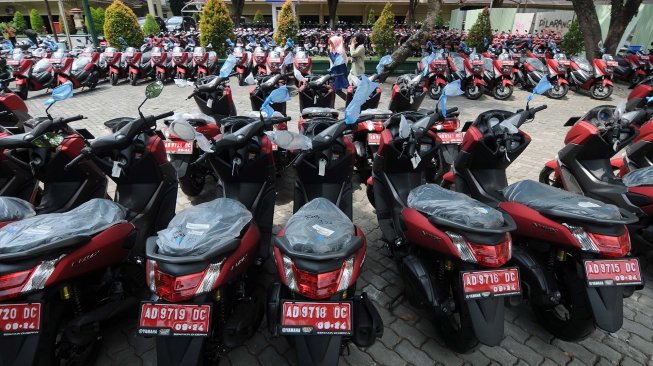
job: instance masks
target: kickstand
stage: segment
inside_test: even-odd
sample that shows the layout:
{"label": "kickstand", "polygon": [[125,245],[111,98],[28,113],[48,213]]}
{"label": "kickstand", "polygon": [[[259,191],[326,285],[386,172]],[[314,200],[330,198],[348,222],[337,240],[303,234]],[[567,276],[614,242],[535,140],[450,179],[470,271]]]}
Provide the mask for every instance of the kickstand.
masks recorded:
{"label": "kickstand", "polygon": [[393,258],[394,256],[392,251],[390,248],[391,242],[387,240],[382,238],[381,240],[385,243],[384,248],[386,251],[387,252],[383,254],[388,258]]}
{"label": "kickstand", "polygon": [[405,297],[405,293],[403,290],[402,292],[398,294],[398,295],[391,299],[390,303],[388,305],[388,309],[391,314],[394,315],[394,311],[398,305],[399,306],[402,303]]}

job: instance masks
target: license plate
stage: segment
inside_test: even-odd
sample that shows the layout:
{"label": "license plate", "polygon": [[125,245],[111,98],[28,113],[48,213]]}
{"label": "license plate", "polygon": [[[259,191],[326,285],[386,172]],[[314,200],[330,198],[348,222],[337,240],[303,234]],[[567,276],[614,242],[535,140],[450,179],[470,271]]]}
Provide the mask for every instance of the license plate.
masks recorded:
{"label": "license plate", "polygon": [[7,63],[7,65],[18,65],[19,63],[19,61],[15,60],[8,60]]}
{"label": "license plate", "polygon": [[473,63],[471,64],[476,65],[483,65],[483,61],[481,60],[476,60],[471,62]]}
{"label": "license plate", "polygon": [[293,302],[289,301],[283,303],[283,313],[281,319],[281,333],[289,335],[352,335],[352,306],[350,302]]}
{"label": "license plate", "polygon": [[154,52],[150,54],[152,55],[150,56],[155,57],[160,57],[162,54],[159,52]]}
{"label": "license plate", "polygon": [[371,145],[379,145],[380,143],[381,138],[381,134],[371,133],[369,133],[367,138],[368,140],[368,144]]}
{"label": "license plate", "polygon": [[211,305],[205,304],[165,304],[142,302],[140,312],[138,334],[143,335],[172,336],[208,336],[209,334],[211,319]]}
{"label": "license plate", "polygon": [[618,64],[618,62],[616,61],[608,61],[606,62],[608,66],[617,66]]}
{"label": "license plate", "polygon": [[308,59],[307,59],[299,58],[301,59],[296,59],[296,60],[298,64],[303,63],[308,63]]}
{"label": "license plate", "polygon": [[182,141],[170,140],[166,140],[164,143],[165,149],[167,154],[193,154],[193,142]]}
{"label": "license plate", "polygon": [[182,57],[183,55],[183,53],[173,53],[173,57]]}
{"label": "license plate", "polygon": [[514,64],[514,61],[502,61],[502,65],[511,66],[515,65]]}
{"label": "license plate", "polygon": [[458,144],[462,143],[464,135],[464,133],[462,132],[439,132],[438,131],[437,136],[440,141],[445,144]]}
{"label": "license plate", "polygon": [[637,285],[643,284],[643,280],[638,259],[635,258],[631,259],[599,260],[585,260],[584,263],[588,286],[592,287],[605,286],[614,286]]}
{"label": "license plate", "polygon": [[562,61],[558,61],[560,65],[570,65],[570,61],[566,60],[560,60]]}
{"label": "license plate", "polygon": [[461,272],[464,296],[465,300],[484,298],[519,295],[521,291],[520,288],[519,273],[517,268],[504,268],[506,269],[475,271]]}
{"label": "license plate", "polygon": [[129,52],[128,52],[124,54],[126,57],[133,57],[133,53]]}
{"label": "license plate", "polygon": [[272,62],[279,62],[282,60],[279,58],[270,58],[269,61]]}
{"label": "license plate", "polygon": [[41,316],[41,303],[25,303],[21,304],[0,304],[0,335],[4,336],[36,334],[39,333]]}
{"label": "license plate", "polygon": [[113,57],[114,55],[114,53],[112,52],[105,52],[105,57]]}
{"label": "license plate", "polygon": [[446,60],[437,60],[433,62],[437,65],[444,65],[446,64]]}

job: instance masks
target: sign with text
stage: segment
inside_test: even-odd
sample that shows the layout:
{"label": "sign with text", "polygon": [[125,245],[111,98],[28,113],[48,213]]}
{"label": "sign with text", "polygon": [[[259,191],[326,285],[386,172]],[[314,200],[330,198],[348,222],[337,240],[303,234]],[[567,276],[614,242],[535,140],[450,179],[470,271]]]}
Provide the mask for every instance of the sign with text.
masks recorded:
{"label": "sign with text", "polygon": [[540,12],[535,14],[535,20],[533,24],[533,32],[537,31],[539,33],[543,31],[557,32],[561,34],[565,34],[568,31],[574,16],[574,11],[552,11],[550,12]]}

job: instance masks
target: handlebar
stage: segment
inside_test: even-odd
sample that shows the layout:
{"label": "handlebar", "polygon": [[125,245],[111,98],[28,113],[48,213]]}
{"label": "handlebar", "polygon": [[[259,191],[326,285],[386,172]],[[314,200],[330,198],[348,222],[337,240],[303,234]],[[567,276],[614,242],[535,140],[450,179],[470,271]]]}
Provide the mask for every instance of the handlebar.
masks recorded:
{"label": "handlebar", "polygon": [[80,154],[67,164],[65,165],[64,170],[68,171],[75,166],[83,159],[90,155],[92,153],[90,147],[86,147],[81,150]]}
{"label": "handlebar", "polygon": [[149,118],[151,118],[156,121],[164,118],[170,117],[174,115],[174,113],[173,111],[169,111],[162,114],[155,116]]}
{"label": "handlebar", "polygon": [[293,167],[298,167],[304,159],[310,152],[308,151],[301,151],[303,152],[299,153],[293,161],[292,164]]}
{"label": "handlebar", "polygon": [[82,115],[78,115],[76,116],[65,118],[63,118],[59,120],[59,123],[68,123],[80,120],[87,118],[86,117]]}

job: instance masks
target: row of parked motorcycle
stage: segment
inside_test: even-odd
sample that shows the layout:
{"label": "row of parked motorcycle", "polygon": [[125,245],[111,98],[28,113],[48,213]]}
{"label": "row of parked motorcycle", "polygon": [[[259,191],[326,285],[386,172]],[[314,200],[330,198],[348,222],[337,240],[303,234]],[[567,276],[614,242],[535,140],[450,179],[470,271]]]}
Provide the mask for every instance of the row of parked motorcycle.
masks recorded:
{"label": "row of parked motorcycle", "polygon": [[[203,114],[164,113],[158,116],[120,117],[104,123],[113,133],[97,138],[73,124],[84,117],[57,118],[49,113],[54,104],[72,96],[72,81],[54,89],[45,117],[26,120],[16,127],[2,129],[0,165],[0,311],[0,362],[10,365],[48,365],[70,360],[87,365],[99,346],[102,324],[122,313],[138,312],[138,334],[155,338],[158,365],[216,363],[221,353],[252,336],[266,313],[268,331],[291,339],[301,365],[335,365],[348,342],[367,348],[383,333],[382,321],[373,303],[355,288],[367,250],[366,236],[352,220],[352,176],[357,168],[363,176],[386,243],[405,285],[403,296],[413,305],[435,314],[434,325],[448,346],[458,352],[470,352],[480,343],[496,347],[502,338],[505,305],[516,305],[526,298],[544,327],[558,338],[574,342],[590,335],[597,326],[612,333],[620,329],[623,319],[623,299],[644,286],[638,259],[629,255],[638,215],[608,203],[529,180],[507,185],[506,169],[524,151],[532,138],[519,128],[547,106],[516,111],[496,110],[484,112],[458,132],[457,108],[447,109],[447,99],[463,93],[459,80],[446,85],[435,110],[425,110],[393,102],[394,112],[372,108],[379,90],[374,75],[351,87],[351,98],[342,120],[332,105],[317,105],[334,99],[329,75],[300,79],[300,95],[320,91],[319,97],[300,96],[302,114],[296,134],[287,130],[288,118],[281,113],[290,96],[283,74],[268,76],[257,87],[270,86],[254,115],[237,115],[235,109],[215,110],[217,100],[231,101],[229,82],[238,59],[231,56],[216,75],[195,81],[191,95]],[[195,171],[217,177],[217,199],[174,214],[178,181]],[[295,171],[293,216],[275,236],[272,232],[279,164]],[[585,125],[601,114],[597,129],[615,125],[604,110],[577,122],[584,134],[570,132],[570,150],[574,155],[583,143],[603,156],[621,146],[608,141],[599,147],[591,138],[614,136],[615,128],[596,134]],[[261,266],[271,255],[279,276],[264,292],[257,280]],[[410,86],[424,94],[422,74],[399,77],[393,95]],[[648,210],[646,189],[628,189],[628,200]],[[578,171],[596,171],[596,159],[565,163]],[[164,86],[159,80],[146,88],[146,98],[157,98]],[[439,161],[454,165],[438,179],[432,174]],[[117,183],[115,198],[107,199],[107,179]],[[561,165],[563,187],[571,187],[569,175]],[[634,120],[628,113],[614,112],[620,120]],[[535,87],[536,94],[546,93],[546,88]]]}

